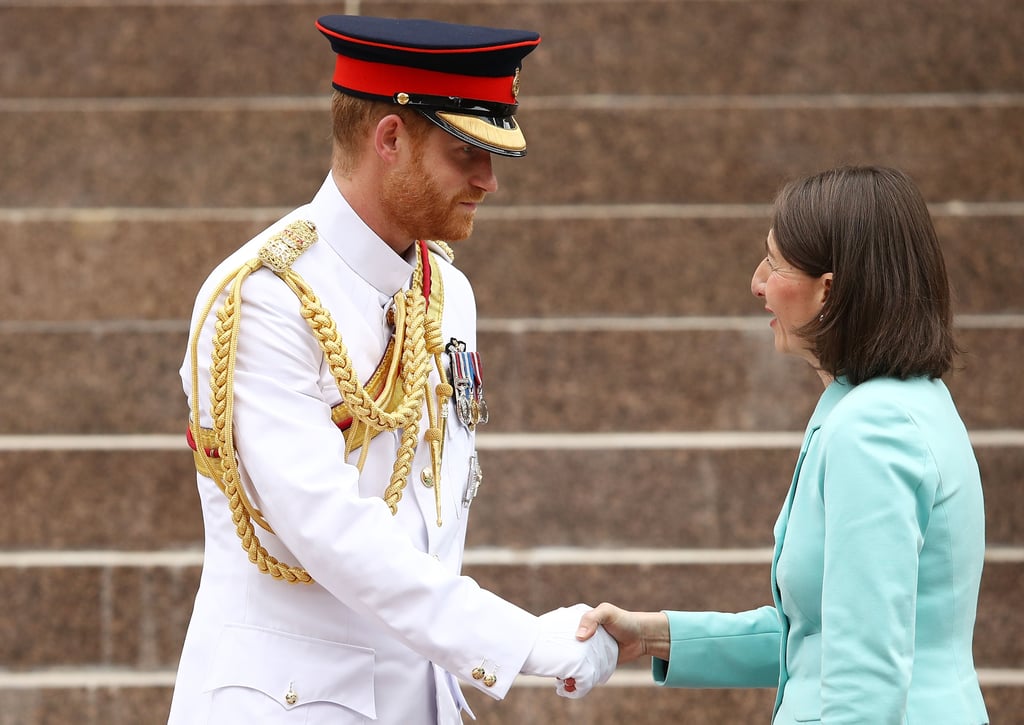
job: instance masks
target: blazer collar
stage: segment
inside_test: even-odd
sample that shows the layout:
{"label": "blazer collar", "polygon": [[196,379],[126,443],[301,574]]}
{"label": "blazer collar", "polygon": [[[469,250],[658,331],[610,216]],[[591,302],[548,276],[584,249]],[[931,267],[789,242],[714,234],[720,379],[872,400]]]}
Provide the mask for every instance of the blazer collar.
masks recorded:
{"label": "blazer collar", "polygon": [[844,377],[839,377],[827,386],[818,401],[805,429],[804,448],[808,443],[811,433],[821,427],[834,408],[853,388]]}

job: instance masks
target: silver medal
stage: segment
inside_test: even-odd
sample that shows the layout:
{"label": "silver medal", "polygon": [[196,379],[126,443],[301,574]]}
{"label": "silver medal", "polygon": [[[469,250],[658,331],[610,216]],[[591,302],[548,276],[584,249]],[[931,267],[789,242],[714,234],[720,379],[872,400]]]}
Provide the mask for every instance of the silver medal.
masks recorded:
{"label": "silver medal", "polygon": [[469,465],[469,472],[463,495],[462,502],[464,508],[468,508],[478,493],[482,480],[482,470],[479,464],[477,453],[474,451],[470,458]]}

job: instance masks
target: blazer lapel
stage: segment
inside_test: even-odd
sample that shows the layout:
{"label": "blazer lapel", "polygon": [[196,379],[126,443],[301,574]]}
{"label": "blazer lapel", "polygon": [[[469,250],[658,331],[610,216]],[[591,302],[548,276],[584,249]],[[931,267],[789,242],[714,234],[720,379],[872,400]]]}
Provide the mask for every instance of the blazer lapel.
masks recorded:
{"label": "blazer lapel", "polygon": [[828,386],[820,398],[807,426],[785,502],[775,525],[774,530],[775,544],[771,568],[771,579],[773,600],[780,622],[781,631],[780,642],[780,678],[773,715],[773,719],[781,704],[785,684],[788,680],[787,651],[789,623],[783,612],[780,592],[777,581],[777,566],[782,551],[789,522],[790,514],[803,464],[813,438],[835,406],[851,388],[843,379],[839,379]]}

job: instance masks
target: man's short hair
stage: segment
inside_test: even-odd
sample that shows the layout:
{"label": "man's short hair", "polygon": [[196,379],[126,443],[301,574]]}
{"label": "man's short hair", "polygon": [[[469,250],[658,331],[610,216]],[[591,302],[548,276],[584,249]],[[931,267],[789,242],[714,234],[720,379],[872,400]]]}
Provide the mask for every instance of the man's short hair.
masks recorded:
{"label": "man's short hair", "polygon": [[398,115],[406,125],[414,139],[421,139],[431,127],[430,123],[416,112],[390,103],[360,98],[335,91],[332,100],[332,121],[334,148],[334,163],[343,171],[351,171],[367,146],[367,140],[380,120],[390,114]]}

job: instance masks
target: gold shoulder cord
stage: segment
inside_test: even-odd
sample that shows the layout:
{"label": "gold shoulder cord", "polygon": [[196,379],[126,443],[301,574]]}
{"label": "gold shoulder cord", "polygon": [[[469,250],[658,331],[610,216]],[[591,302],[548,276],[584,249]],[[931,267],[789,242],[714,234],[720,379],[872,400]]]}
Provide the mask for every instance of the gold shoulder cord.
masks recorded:
{"label": "gold shoulder cord", "polygon": [[[345,452],[363,446],[357,466],[362,471],[371,439],[384,430],[403,430],[390,481],[383,497],[394,515],[408,480],[418,440],[421,412],[426,399],[430,427],[424,435],[430,446],[438,520],[441,526],[440,459],[445,431],[437,426],[438,409],[443,423],[453,389],[447,381],[442,360],[441,316],[443,305],[442,279],[424,243],[418,243],[418,258],[410,289],[395,295],[395,337],[389,345],[389,352],[400,353],[399,364],[384,364],[383,393],[376,400],[360,382],[330,314],[302,278],[290,268],[299,255],[317,241],[316,227],[309,221],[296,221],[268,240],[253,259],[225,278],[217,287],[202,311],[189,342],[192,373],[192,411],[189,428],[196,446],[196,462],[200,472],[210,477],[227,497],[236,531],[250,560],[263,572],[291,583],[310,583],[314,580],[305,569],[280,562],[261,545],[251,522],[272,533],[273,529],[248,498],[240,482],[233,437],[233,377],[241,318],[241,285],[247,277],[264,265],[273,270],[300,299],[301,313],[320,345],[352,421]],[[211,369],[211,414],[214,429],[208,433],[199,427],[197,339],[218,297],[227,288],[228,294],[215,323]],[[426,392],[431,355],[440,376],[435,407]],[[424,292],[424,264],[431,265],[429,304]],[[441,248],[451,258],[447,245]],[[204,441],[212,443],[209,452]]]}

